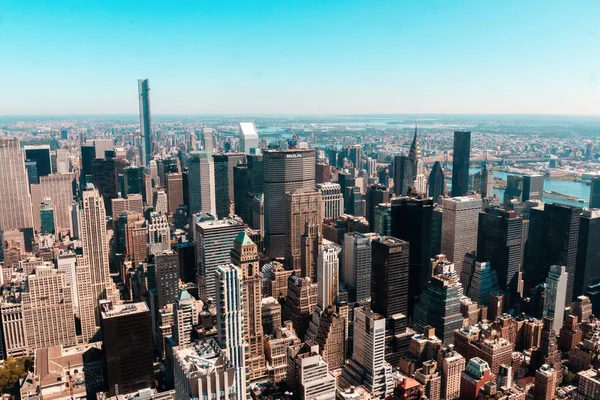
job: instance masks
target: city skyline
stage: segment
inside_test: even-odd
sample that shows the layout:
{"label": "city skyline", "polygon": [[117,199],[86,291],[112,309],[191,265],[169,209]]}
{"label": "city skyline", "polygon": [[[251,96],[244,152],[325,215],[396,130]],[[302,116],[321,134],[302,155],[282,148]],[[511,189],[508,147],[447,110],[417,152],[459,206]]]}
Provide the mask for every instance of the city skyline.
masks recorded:
{"label": "city skyline", "polygon": [[200,4],[182,3],[176,8],[154,3],[145,4],[108,2],[90,6],[64,1],[30,7],[13,1],[1,4],[0,50],[9,60],[0,79],[0,114],[7,115],[102,114],[135,114],[137,103],[132,90],[138,78],[152,80],[152,114],[280,115],[285,114],[316,115],[385,113],[500,114],[543,114],[598,115],[600,82],[598,76],[600,32],[594,17],[600,10],[600,3],[579,4],[577,8],[562,2],[507,3],[503,7],[471,1],[412,3],[388,2],[312,3],[229,2],[225,4]]}

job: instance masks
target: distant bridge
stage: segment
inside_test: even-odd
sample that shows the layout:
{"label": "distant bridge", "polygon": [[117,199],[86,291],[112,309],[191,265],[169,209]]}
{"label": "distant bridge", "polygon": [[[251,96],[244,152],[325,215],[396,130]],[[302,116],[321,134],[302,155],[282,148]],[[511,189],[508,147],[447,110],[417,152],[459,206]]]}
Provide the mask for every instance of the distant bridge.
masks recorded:
{"label": "distant bridge", "polygon": [[[453,157],[450,153],[445,153],[436,156],[428,157],[423,157],[423,162],[426,164],[432,164],[438,161],[443,164],[453,163]],[[477,155],[470,157],[470,163],[485,162],[499,162],[503,160],[495,156],[488,154],[486,151],[485,153]]]}

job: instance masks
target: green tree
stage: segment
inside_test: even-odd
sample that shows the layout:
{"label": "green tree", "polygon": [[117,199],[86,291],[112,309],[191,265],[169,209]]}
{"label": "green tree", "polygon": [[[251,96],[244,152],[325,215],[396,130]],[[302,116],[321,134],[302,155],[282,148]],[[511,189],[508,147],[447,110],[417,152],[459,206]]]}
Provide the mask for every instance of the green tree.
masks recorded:
{"label": "green tree", "polygon": [[17,358],[9,357],[0,367],[0,393],[15,393],[17,388],[16,387],[20,379],[25,378],[33,363],[33,359],[29,357],[23,357]]}

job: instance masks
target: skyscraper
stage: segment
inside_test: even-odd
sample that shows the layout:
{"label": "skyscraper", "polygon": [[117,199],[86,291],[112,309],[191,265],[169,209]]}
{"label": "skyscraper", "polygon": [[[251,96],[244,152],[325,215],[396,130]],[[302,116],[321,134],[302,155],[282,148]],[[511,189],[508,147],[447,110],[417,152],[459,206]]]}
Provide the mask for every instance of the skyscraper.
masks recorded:
{"label": "skyscraper", "polygon": [[50,198],[52,202],[56,224],[59,232],[68,232],[73,233],[73,228],[71,214],[73,199],[73,186],[74,174],[68,173],[66,174],[53,174],[41,177],[40,182],[41,194],[43,198]]}
{"label": "skyscraper", "polygon": [[408,299],[408,317],[412,317],[414,306],[419,301],[420,295],[426,284],[428,279],[431,274],[430,260],[431,246],[431,234],[432,214],[434,203],[431,198],[410,197],[409,196],[392,199],[391,213],[392,217],[392,236],[401,239],[410,243],[410,249]]}
{"label": "skyscraper", "polygon": [[366,216],[369,223],[369,230],[372,231],[374,230],[375,214],[375,210],[377,206],[381,203],[388,203],[390,200],[390,194],[386,186],[378,184],[369,185],[367,189],[366,202]]}
{"label": "skyscraper", "polygon": [[517,289],[519,272],[522,262],[522,247],[523,217],[515,212],[497,208],[488,208],[479,213],[477,247],[477,260],[491,262],[491,266],[497,273],[500,288],[508,294],[514,295]]}
{"label": "skyscraper", "polygon": [[202,212],[216,215],[215,179],[213,159],[210,152],[190,152],[188,161],[189,169],[189,186],[188,193],[189,197],[188,201],[189,213],[193,214]]}
{"label": "skyscraper", "polygon": [[470,144],[471,132],[461,131],[455,131],[454,136],[453,165],[452,176],[452,197],[463,196],[468,192],[469,176],[470,148]]}
{"label": "skyscraper", "polygon": [[415,330],[422,332],[426,326],[430,326],[434,328],[437,336],[447,345],[453,344],[454,340],[454,331],[461,328],[463,319],[460,310],[460,298],[462,295],[462,288],[460,283],[450,275],[439,274],[433,276],[421,295],[421,302],[415,305],[414,316],[414,324]]}
{"label": "skyscraper", "polygon": [[237,220],[233,219],[222,219],[197,222],[195,226],[194,244],[195,248],[198,284],[198,288],[201,300],[206,301],[209,297],[215,299],[217,293],[216,290],[214,277],[217,266],[229,263],[231,261],[230,254],[234,244],[234,240],[239,233],[244,229],[244,224]]}
{"label": "skyscraper", "polygon": [[445,195],[446,187],[445,176],[440,162],[436,161],[433,166],[430,172],[428,179],[428,188],[429,186],[428,194],[433,200],[433,201],[437,203],[439,196]]}
{"label": "skyscraper", "polygon": [[406,195],[411,184],[411,180],[408,178],[411,174],[412,169],[410,163],[409,157],[404,155],[394,156],[394,193],[398,196],[402,195]]}
{"label": "skyscraper", "polygon": [[173,308],[174,319],[173,334],[173,338],[179,347],[185,347],[191,343],[191,333],[194,325],[198,323],[198,316],[200,311],[197,306],[197,303],[201,303],[196,301],[184,287],[179,292]]}
{"label": "skyscraper", "polygon": [[600,208],[600,177],[594,177],[591,181],[590,197],[589,202],[589,207],[592,208]]}
{"label": "skyscraper", "polygon": [[109,394],[113,397],[117,393],[128,393],[147,388],[151,386],[153,381],[153,362],[152,329],[150,311],[148,307],[144,302],[115,305],[109,300],[100,301],[102,335],[106,364],[107,386]]}
{"label": "skyscraper", "polygon": [[[524,268],[524,275],[525,289],[529,290],[544,282],[547,277],[550,265],[565,265],[568,276],[568,280],[565,304],[569,304],[574,298],[573,294],[576,266],[578,237],[580,222],[581,208],[553,203],[545,204],[544,209],[536,208],[531,209],[529,231],[536,233],[529,236],[525,253]],[[576,293],[576,297],[582,293]]]}
{"label": "skyscraper", "polygon": [[357,386],[364,386],[368,392],[377,398],[387,398],[393,391],[392,367],[385,359],[386,325],[385,318],[366,307],[359,307],[354,310],[354,349],[352,357],[344,367],[340,380],[342,387]]}
{"label": "skyscraper", "polygon": [[109,270],[109,256],[106,226],[106,212],[104,206],[104,202],[98,191],[90,184],[82,193],[82,198],[80,214],[81,218],[81,230],[80,234],[83,250],[83,254],[89,262],[91,274],[91,286],[87,289],[92,292],[95,306],[99,300],[110,297],[113,293],[107,293],[112,283]]}
{"label": "skyscraper", "polygon": [[138,82],[139,110],[140,118],[140,137],[141,141],[140,146],[140,162],[145,166],[149,165],[151,157],[151,123],[150,116],[149,83],[148,79],[140,79]]}
{"label": "skyscraper", "polygon": [[50,145],[25,145],[24,150],[26,159],[30,160],[35,161],[38,175],[39,177],[48,175],[52,173],[51,158],[51,152]]}
{"label": "skyscraper", "polygon": [[261,316],[262,282],[259,269],[259,257],[256,244],[250,239],[246,231],[241,231],[235,238],[231,255],[232,263],[238,267],[241,273],[242,285],[243,290],[242,301],[244,309],[244,318],[243,322],[244,330],[244,339],[248,345],[248,354],[247,365],[249,369],[250,380],[254,380],[264,378],[267,373],[265,362],[263,337],[264,339]]}
{"label": "skyscraper", "polygon": [[49,347],[61,344],[65,346],[74,346],[77,342],[75,328],[71,287],[66,280],[65,273],[49,267],[37,267],[34,274],[28,276],[27,289],[22,295],[22,307],[27,345],[30,351],[45,347]]}
{"label": "skyscraper", "polygon": [[577,249],[576,266],[574,286],[574,295],[577,296],[584,293],[589,286],[600,281],[600,248],[597,241],[600,236],[600,210],[594,209],[584,209],[580,218],[580,223]]}
{"label": "skyscraper", "polygon": [[225,264],[216,268],[215,273],[215,286],[219,288],[220,295],[216,298],[217,312],[218,342],[221,348],[225,349],[232,366],[236,369],[235,380],[236,391],[239,399],[247,398],[247,395],[239,396],[247,392],[246,382],[247,370],[248,343],[244,339],[243,330],[245,309],[244,311],[242,300],[242,275],[240,269],[232,264]]}
{"label": "skyscraper", "polygon": [[552,265],[550,268],[546,282],[546,286],[544,299],[543,316],[546,317],[553,317],[554,321],[553,327],[555,331],[559,331],[562,328],[564,319],[565,299],[568,278],[565,266]]}
{"label": "skyscraper", "polygon": [[344,203],[340,185],[337,183],[326,182],[317,184],[316,187],[321,193],[323,204],[323,212],[322,219],[336,219],[343,211],[344,207]]}
{"label": "skyscraper", "polygon": [[335,377],[328,371],[328,365],[323,359],[319,353],[319,345],[312,340],[302,344],[291,346],[286,349],[288,363],[286,381],[290,387],[295,387],[299,394],[299,399],[334,399],[336,395]]}
{"label": "skyscraper", "polygon": [[442,350],[440,357],[441,358],[442,380],[442,389],[441,398],[446,399],[455,399],[460,397],[460,388],[461,374],[464,369],[466,363],[465,358],[451,347]]}
{"label": "skyscraper", "polygon": [[420,194],[425,195],[427,190],[427,183],[424,175],[423,166],[423,161],[422,156],[421,147],[419,143],[416,123],[415,125],[415,131],[408,158],[410,163],[410,185],[414,190],[415,192]]}
{"label": "skyscraper", "polygon": [[481,186],[479,190],[481,194],[482,198],[489,198],[493,196],[494,181],[493,180],[493,163],[483,163],[481,169]]}
{"label": "skyscraper", "polygon": [[247,154],[251,153],[251,149],[260,149],[259,138],[254,123],[250,122],[239,122],[240,136],[240,151]]}
{"label": "skyscraper", "polygon": [[281,204],[285,204],[285,193],[292,193],[298,190],[313,190],[315,182],[315,153],[313,149],[307,150],[296,149],[283,151],[269,150],[264,152],[264,204],[265,226],[265,245],[269,256],[273,258],[285,256],[286,242],[286,226],[281,222],[286,220],[285,209]]}
{"label": "skyscraper", "polygon": [[371,242],[372,252],[371,293],[371,307],[373,311],[383,316],[386,320],[386,346],[385,355],[388,362],[395,364],[399,359],[404,344],[398,342],[398,337],[406,332],[408,308],[409,268],[409,259],[410,247],[408,242],[392,237],[380,237]]}
{"label": "skyscraper", "polygon": [[[454,197],[452,198],[445,198],[442,203],[443,210],[442,219],[441,253],[446,255],[449,260],[458,266],[462,264],[465,254],[473,251],[477,249],[478,226],[479,213],[481,212],[482,206],[481,200],[474,197]],[[460,276],[460,268],[457,268],[457,272]]]}
{"label": "skyscraper", "polygon": [[321,192],[314,190],[308,191],[297,191],[285,194],[285,216],[286,242],[285,253],[286,261],[292,269],[301,271],[301,276],[316,279],[316,259],[322,237],[321,231],[322,215],[322,201]]}
{"label": "skyscraper", "polygon": [[154,261],[155,281],[157,297],[157,306],[159,309],[164,307],[168,304],[172,304],[176,302],[178,296],[179,266],[179,262],[178,255],[174,252],[169,250],[154,254]]}
{"label": "skyscraper", "polygon": [[328,306],[335,304],[339,293],[339,255],[341,248],[333,242],[325,241],[319,250],[317,262],[317,278],[318,286],[317,306],[322,313]]}
{"label": "skyscraper", "polygon": [[224,218],[230,216],[234,211],[234,182],[233,169],[239,164],[245,164],[245,155],[241,153],[226,153],[222,154],[213,154],[215,182],[215,198],[217,214],[219,218]]}
{"label": "skyscraper", "polygon": [[166,189],[168,197],[168,210],[171,215],[176,211],[179,206],[184,204],[183,193],[183,178],[182,173],[171,173],[166,175]]}
{"label": "skyscraper", "polygon": [[369,235],[357,232],[349,232],[344,235],[342,260],[343,264],[341,278],[348,290],[349,301],[361,304],[369,304],[371,296],[371,236]]}
{"label": "skyscraper", "polygon": [[2,206],[0,208],[0,225],[5,233],[10,230],[18,230],[28,228],[33,228],[32,200],[29,193],[27,172],[25,166],[24,152],[20,148],[20,143],[18,139],[6,138],[0,138],[0,175],[0,197]]}

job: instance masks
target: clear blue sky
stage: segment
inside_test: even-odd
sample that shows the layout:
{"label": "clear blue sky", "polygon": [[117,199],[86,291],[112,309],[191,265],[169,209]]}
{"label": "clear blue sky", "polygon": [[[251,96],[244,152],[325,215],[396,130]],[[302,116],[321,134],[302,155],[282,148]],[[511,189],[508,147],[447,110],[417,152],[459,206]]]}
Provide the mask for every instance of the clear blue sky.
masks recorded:
{"label": "clear blue sky", "polygon": [[335,113],[501,113],[600,114],[600,1],[578,1],[472,1],[429,0],[383,1],[249,1],[128,1],[0,0],[0,114],[137,113],[137,78],[150,78],[152,112],[157,113],[331,114]]}

